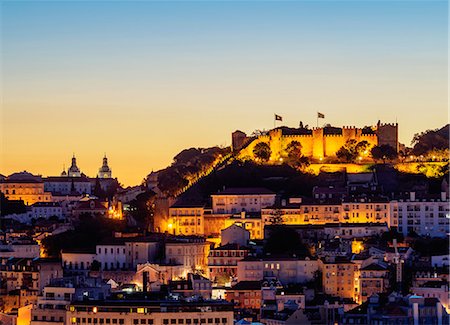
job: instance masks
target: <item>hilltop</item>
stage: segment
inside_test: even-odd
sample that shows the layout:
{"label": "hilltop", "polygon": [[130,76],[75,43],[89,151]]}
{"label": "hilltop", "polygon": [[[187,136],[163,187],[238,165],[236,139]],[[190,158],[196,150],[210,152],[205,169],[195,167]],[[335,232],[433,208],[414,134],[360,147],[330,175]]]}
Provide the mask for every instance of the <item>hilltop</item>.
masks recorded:
{"label": "hilltop", "polygon": [[[413,148],[408,148],[398,143],[395,136],[396,151],[388,150],[393,140],[391,136],[397,131],[397,124],[381,124],[379,121],[376,127],[367,126],[362,128],[348,127],[339,128],[330,126],[311,129],[307,126],[296,128],[281,127],[265,132],[256,132],[250,136],[240,131],[232,133],[233,147],[190,148],[184,150],[175,156],[171,166],[148,175],[146,179],[147,185],[152,182],[165,196],[176,197],[187,191],[186,196],[190,197],[207,195],[223,187],[238,186],[264,186],[278,192],[283,189],[291,195],[304,195],[311,193],[312,187],[317,185],[317,176],[324,172],[338,172],[343,169],[348,173],[372,172],[380,164],[389,163],[395,167],[397,175],[420,174],[440,179],[448,172],[448,163],[449,124],[437,130],[429,130],[415,135],[412,142]],[[317,140],[322,147],[317,151],[316,146]],[[318,158],[317,152],[325,155]],[[335,151],[326,150],[327,146]],[[380,141],[385,144],[380,146]]]}

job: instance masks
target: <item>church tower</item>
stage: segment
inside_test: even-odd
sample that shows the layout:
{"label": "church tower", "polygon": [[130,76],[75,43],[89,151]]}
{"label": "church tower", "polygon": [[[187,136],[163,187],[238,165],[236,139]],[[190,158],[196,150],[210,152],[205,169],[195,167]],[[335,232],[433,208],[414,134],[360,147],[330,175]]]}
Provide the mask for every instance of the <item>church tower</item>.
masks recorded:
{"label": "church tower", "polygon": [[68,176],[71,177],[81,177],[81,173],[79,168],[77,167],[76,160],[75,156],[73,154],[72,160],[72,164],[70,168],[68,170]]}
{"label": "church tower", "polygon": [[98,177],[99,178],[111,178],[112,176],[112,172],[108,165],[108,160],[105,153],[105,155],[103,159],[103,164],[101,168],[99,168]]}

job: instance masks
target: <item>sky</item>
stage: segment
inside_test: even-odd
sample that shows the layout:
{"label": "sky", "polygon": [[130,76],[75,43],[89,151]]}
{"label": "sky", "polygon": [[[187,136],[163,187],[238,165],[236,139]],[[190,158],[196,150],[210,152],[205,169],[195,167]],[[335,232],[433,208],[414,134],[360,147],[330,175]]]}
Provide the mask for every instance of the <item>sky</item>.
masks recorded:
{"label": "sky", "polygon": [[297,127],[300,121],[315,127],[317,111],[326,115],[318,125],[355,126],[375,125],[377,121],[399,123],[399,141],[408,145],[416,132],[443,127],[448,121],[448,5],[446,1],[130,1],[1,1],[0,5],[1,51],[0,173],[5,175],[22,170],[44,175],[59,175],[75,152],[80,169],[89,176],[95,176],[106,152],[114,175],[125,185],[137,185],[149,172],[168,166],[177,153],[185,148],[231,145],[231,133],[237,129],[248,133],[273,127],[274,112],[283,117],[283,125]]}

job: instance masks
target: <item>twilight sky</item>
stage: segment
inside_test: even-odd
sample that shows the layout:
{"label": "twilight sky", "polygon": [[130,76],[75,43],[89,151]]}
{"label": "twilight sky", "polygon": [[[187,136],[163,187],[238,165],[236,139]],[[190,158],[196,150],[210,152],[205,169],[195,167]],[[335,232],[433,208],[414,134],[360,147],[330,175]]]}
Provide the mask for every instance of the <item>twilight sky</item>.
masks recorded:
{"label": "twilight sky", "polygon": [[1,76],[2,94],[0,128],[0,174],[8,174],[21,170],[47,175],[58,175],[75,151],[80,169],[90,176],[95,176],[105,151],[109,157],[113,175],[126,185],[138,184],[149,172],[169,165],[174,155],[184,148],[231,144],[231,131],[238,129],[246,132],[273,127],[273,113],[283,116],[285,125],[297,127],[300,121],[315,127],[317,110],[327,117],[320,124],[365,126],[374,124],[379,120],[399,123],[400,141],[409,145],[414,133],[443,126],[448,122],[448,9],[446,1],[195,1],[164,2],[142,1],[47,1],[2,1],[1,5]]}

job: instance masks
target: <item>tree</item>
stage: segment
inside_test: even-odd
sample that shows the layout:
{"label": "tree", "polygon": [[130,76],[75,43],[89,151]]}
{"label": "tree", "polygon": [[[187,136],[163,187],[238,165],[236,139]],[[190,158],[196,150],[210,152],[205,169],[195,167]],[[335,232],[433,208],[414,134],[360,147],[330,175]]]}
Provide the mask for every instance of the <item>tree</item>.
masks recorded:
{"label": "tree", "polygon": [[130,215],[146,230],[152,230],[153,228],[154,203],[157,194],[151,191],[147,191],[136,196],[136,198],[129,203],[130,207]]}
{"label": "tree", "polygon": [[253,153],[255,157],[265,162],[266,162],[270,159],[271,153],[270,145],[264,142],[259,142],[261,143],[256,144],[253,150]]}
{"label": "tree", "polygon": [[413,145],[413,151],[414,155],[424,155],[429,151],[433,149],[444,149],[449,148],[449,126],[448,124],[440,129],[430,130],[420,133],[414,135],[411,145]]}
{"label": "tree", "polygon": [[302,156],[302,146],[300,142],[296,141],[292,141],[287,145],[286,149],[287,155],[286,159],[286,163],[290,166],[297,169],[300,169],[306,166],[309,166],[309,159],[306,157]]}
{"label": "tree", "polygon": [[371,153],[372,157],[376,160],[383,160],[383,163],[386,163],[386,160],[392,160],[396,158],[397,158],[397,153],[395,149],[389,145],[384,144],[386,145],[376,146],[375,146],[371,149]]}
{"label": "tree", "polygon": [[279,226],[274,226],[270,233],[268,238],[264,247],[264,251],[266,254],[277,255],[292,255],[294,254],[298,257],[308,256],[310,255],[309,251],[307,247],[302,241],[298,233],[293,229],[283,225]]}
{"label": "tree", "polygon": [[347,162],[351,162],[358,158],[359,156],[363,155],[365,151],[369,148],[370,145],[366,140],[358,142],[354,139],[351,139],[347,141],[345,145],[340,148],[336,153],[336,155],[338,158]]}

